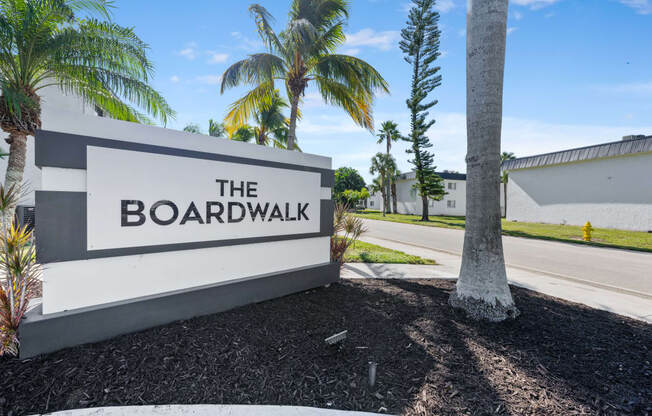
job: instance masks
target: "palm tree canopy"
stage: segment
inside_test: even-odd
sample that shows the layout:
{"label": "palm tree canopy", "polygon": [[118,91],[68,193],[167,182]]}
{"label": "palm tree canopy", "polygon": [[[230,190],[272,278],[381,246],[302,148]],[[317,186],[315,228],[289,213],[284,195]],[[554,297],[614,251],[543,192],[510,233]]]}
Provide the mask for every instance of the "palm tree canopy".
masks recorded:
{"label": "palm tree canopy", "polygon": [[227,136],[226,135],[226,130],[223,124],[215,121],[211,118],[209,121],[209,136],[222,138]]}
{"label": "palm tree canopy", "polygon": [[398,129],[398,124],[392,121],[386,121],[381,124],[381,128],[377,136],[378,138],[377,143],[379,144],[384,142],[389,139],[391,144],[391,140],[395,142],[403,138]]}
{"label": "palm tree canopy", "polygon": [[383,178],[387,178],[388,173],[391,176],[395,176],[397,171],[397,167],[395,159],[392,156],[385,153],[378,152],[371,160],[371,165],[370,172],[372,175],[377,173],[380,174]]}
{"label": "palm tree canopy", "polygon": [[184,132],[187,132],[197,134],[202,134],[201,129],[199,125],[195,123],[189,123],[191,124],[187,124],[183,129]]}
{"label": "palm tree canopy", "polygon": [[[164,123],[175,114],[163,97],[148,84],[153,72],[153,66],[147,55],[148,47],[130,28],[122,27],[110,21],[111,0],[0,0],[0,88],[2,95],[0,102],[0,120],[3,130],[31,134],[40,126],[40,102],[37,91],[49,85],[57,85],[65,93],[74,93],[106,114],[117,119],[138,122],[150,122],[148,115],[158,118]],[[96,17],[78,18],[77,13],[107,19],[99,21]]]}
{"label": "palm tree canopy", "polygon": [[232,106],[229,116],[236,126],[242,125],[260,109],[271,105],[276,80],[284,83],[288,98],[292,105],[290,133],[293,139],[296,125],[296,110],[310,82],[314,82],[323,98],[327,103],[341,107],[361,126],[373,131],[372,105],[377,91],[388,92],[388,84],[374,68],[364,61],[354,57],[334,53],[345,42],[344,25],[348,16],[348,2],[344,0],[293,0],[290,9],[288,24],[278,36],[272,28],[273,17],[265,8],[255,3],[249,9],[256,23],[259,36],[267,48],[267,52],[254,54],[230,66],[223,74],[221,92],[243,84],[252,86],[251,90]]}

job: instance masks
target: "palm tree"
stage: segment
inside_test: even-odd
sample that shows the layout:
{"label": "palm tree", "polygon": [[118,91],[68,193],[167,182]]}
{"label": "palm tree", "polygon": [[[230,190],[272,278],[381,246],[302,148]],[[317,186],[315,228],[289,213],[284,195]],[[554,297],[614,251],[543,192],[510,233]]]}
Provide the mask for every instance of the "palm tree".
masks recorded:
{"label": "palm tree", "polygon": [[200,126],[196,123],[188,123],[183,129],[184,133],[185,132],[196,134],[202,134]]}
{"label": "palm tree", "polygon": [[[391,145],[392,141],[397,141],[403,138],[398,130],[398,126],[395,122],[391,121],[386,121],[381,124],[381,129],[378,135],[378,139],[377,143],[380,144],[384,141],[386,141],[387,151],[387,155],[389,159],[391,151]],[[390,177],[388,174],[387,178],[386,189],[388,196],[390,192]],[[385,210],[387,213],[391,213],[391,209],[388,204]]]}
{"label": "palm tree", "polygon": [[[255,112],[252,116],[256,123],[255,129],[256,141],[258,145],[270,145],[271,137],[275,131],[284,127],[287,119],[283,113],[283,109],[288,107],[288,103],[282,98],[277,90],[275,90],[268,105],[261,107],[259,111]],[[237,126],[232,119],[227,117],[226,125],[232,128]]]}
{"label": "palm tree", "polygon": [[386,185],[390,176],[396,171],[396,163],[392,156],[379,152],[372,158],[371,162],[370,173],[374,176],[377,172],[382,180],[383,188],[383,217],[388,210],[387,207],[391,203],[390,193],[389,189]]}
{"label": "palm tree", "polygon": [[502,99],[505,53],[508,0],[469,0],[467,11],[467,206],[464,244],[461,268],[455,291],[451,294],[450,303],[453,307],[464,309],[472,318],[501,321],[518,314],[506,278],[501,231],[500,194],[500,151],[502,116]]}
{"label": "palm tree", "polygon": [[223,124],[215,121],[213,119],[209,119],[209,136],[221,138],[226,137],[226,132],[225,128]]}
{"label": "palm tree", "polygon": [[[5,180],[5,189],[21,186],[24,173],[27,137],[41,127],[40,89],[56,84],[64,93],[74,93],[106,115],[118,119],[135,122],[150,122],[146,114],[156,117],[165,123],[174,113],[162,96],[148,84],[154,68],[147,55],[148,46],[129,28],[121,27],[110,20],[111,0],[2,0],[0,6],[0,127],[8,133],[9,157]],[[14,209],[8,210],[5,219],[13,217]],[[108,19],[106,21],[91,17],[79,18],[78,14]],[[136,107],[143,109],[143,114]]]}
{"label": "palm tree", "polygon": [[504,210],[505,209],[504,215],[506,218],[507,208],[507,193],[508,173],[502,169],[502,164],[507,160],[511,160],[516,159],[514,153],[510,152],[501,152],[501,182],[503,185]]}
{"label": "palm tree", "polygon": [[243,142],[251,142],[256,136],[254,128],[248,125],[245,125],[240,127],[229,136],[230,140],[238,141]]}
{"label": "palm tree", "polygon": [[334,53],[345,42],[344,25],[348,17],[348,0],[292,0],[288,23],[284,31],[277,35],[272,28],[273,17],[265,8],[257,4],[250,5],[249,11],[255,20],[260,38],[267,47],[267,52],[254,54],[230,66],[222,76],[221,92],[242,84],[252,85],[253,89],[234,103],[229,116],[237,126],[243,125],[253,114],[270,105],[275,90],[274,83],[280,81],[284,82],[290,106],[290,117],[288,141],[288,149],[293,150],[296,142],[296,128],[300,102],[309,84],[313,81],[326,102],[343,108],[357,124],[368,129],[373,130],[372,106],[376,91],[388,92],[388,84],[371,65],[355,57]]}

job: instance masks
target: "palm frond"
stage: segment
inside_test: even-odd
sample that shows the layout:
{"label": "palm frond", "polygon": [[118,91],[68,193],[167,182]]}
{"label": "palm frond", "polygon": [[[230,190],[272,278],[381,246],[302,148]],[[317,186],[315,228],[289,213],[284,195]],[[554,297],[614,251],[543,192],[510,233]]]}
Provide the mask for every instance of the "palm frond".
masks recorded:
{"label": "palm frond", "polygon": [[273,83],[266,82],[259,85],[250,91],[244,96],[231,104],[224,122],[226,130],[231,134],[246,125],[247,121],[251,118],[258,112],[270,105],[274,96],[274,92]]}
{"label": "palm frond", "polygon": [[348,86],[359,93],[364,90],[367,94],[372,94],[376,91],[389,92],[389,85],[375,68],[366,62],[358,58],[352,56],[336,54],[319,56],[312,64],[312,72],[318,76],[335,80]]}
{"label": "palm frond", "polygon": [[88,12],[97,14],[106,19],[111,19],[111,9],[115,7],[114,5],[114,1],[110,0],[66,0],[65,2],[68,7],[75,12]]}
{"label": "palm frond", "polygon": [[328,78],[317,77],[316,80],[318,88],[323,98],[327,103],[338,106],[344,109],[358,125],[373,131],[373,118],[372,113],[373,99],[367,95],[356,96],[349,86]]}
{"label": "palm frond", "polygon": [[321,31],[325,30],[332,25],[335,21],[348,19],[349,2],[345,0],[315,0],[311,1],[299,0],[293,0],[290,11],[289,20],[294,20],[305,19],[311,22],[314,27]]}
{"label": "palm frond", "polygon": [[265,83],[273,82],[274,79],[282,77],[285,72],[285,66],[283,60],[279,57],[275,55],[267,53],[252,54],[248,58],[235,63],[228,68],[222,76],[221,93],[223,93],[226,89],[235,87],[241,84],[259,85]]}
{"label": "palm frond", "polygon": [[252,4],[249,8],[249,12],[254,19],[256,24],[259,36],[270,52],[275,51],[281,51],[283,47],[280,41],[272,28],[271,24],[274,20],[273,16],[262,6],[258,4]]}

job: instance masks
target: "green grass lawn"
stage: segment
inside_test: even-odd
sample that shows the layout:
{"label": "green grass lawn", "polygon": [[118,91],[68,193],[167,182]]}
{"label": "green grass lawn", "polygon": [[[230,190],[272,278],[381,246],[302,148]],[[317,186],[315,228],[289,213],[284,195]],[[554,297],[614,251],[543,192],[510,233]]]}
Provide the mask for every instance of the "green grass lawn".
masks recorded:
{"label": "green grass lawn", "polygon": [[[582,240],[583,233],[580,226],[514,222],[502,220],[503,235],[529,238],[542,239],[598,246],[620,248],[648,252],[652,252],[652,233],[598,228],[594,229],[591,242],[586,242]],[[399,214],[389,214],[384,217],[379,211],[361,211],[355,214],[364,218],[419,225],[455,229],[465,229],[465,217],[443,216],[430,216],[430,222],[421,222],[419,216]]]}
{"label": "green grass lawn", "polygon": [[375,245],[360,241],[356,241],[355,245],[351,245],[345,254],[344,262],[363,263],[375,263],[398,264],[422,264],[429,265],[436,264],[435,260],[426,259]]}

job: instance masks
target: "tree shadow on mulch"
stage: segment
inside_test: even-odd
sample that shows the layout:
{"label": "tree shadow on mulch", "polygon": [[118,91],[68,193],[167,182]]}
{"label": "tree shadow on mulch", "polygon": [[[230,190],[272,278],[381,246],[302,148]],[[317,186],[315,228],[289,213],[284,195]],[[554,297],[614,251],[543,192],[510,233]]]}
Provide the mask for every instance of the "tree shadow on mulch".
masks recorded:
{"label": "tree shadow on mulch", "polygon": [[[0,358],[0,415],[17,415],[84,407],[154,404],[282,404],[414,415],[453,414],[618,414],[622,413],[645,414],[652,398],[649,388],[651,330],[649,325],[514,288],[515,298],[523,314],[516,322],[496,325],[473,322],[448,307],[447,300],[452,281],[355,280],[217,314],[184,321],[95,344],[73,348],[25,361]],[[324,345],[324,337],[348,329],[348,339],[340,350]],[[378,362],[378,380],[374,390],[366,387],[368,361]]]}

